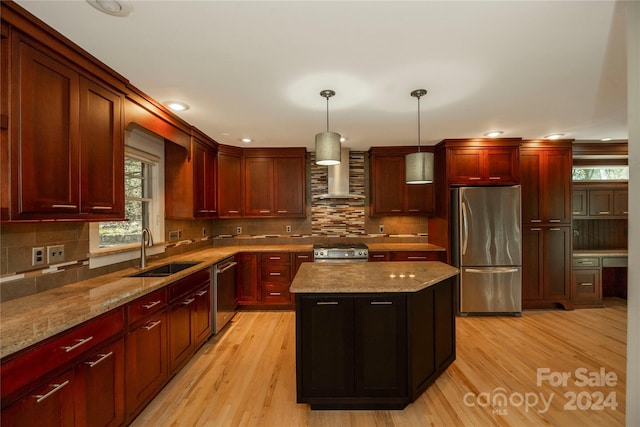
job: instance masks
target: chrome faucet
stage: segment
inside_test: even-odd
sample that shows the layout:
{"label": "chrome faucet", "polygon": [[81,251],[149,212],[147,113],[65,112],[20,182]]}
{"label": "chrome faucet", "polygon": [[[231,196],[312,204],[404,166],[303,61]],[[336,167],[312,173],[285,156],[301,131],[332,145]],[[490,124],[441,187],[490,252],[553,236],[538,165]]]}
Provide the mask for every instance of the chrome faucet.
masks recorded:
{"label": "chrome faucet", "polygon": [[153,244],[153,238],[151,232],[147,227],[142,230],[141,241],[141,256],[140,267],[145,269],[146,265],[146,255],[145,246],[151,247]]}

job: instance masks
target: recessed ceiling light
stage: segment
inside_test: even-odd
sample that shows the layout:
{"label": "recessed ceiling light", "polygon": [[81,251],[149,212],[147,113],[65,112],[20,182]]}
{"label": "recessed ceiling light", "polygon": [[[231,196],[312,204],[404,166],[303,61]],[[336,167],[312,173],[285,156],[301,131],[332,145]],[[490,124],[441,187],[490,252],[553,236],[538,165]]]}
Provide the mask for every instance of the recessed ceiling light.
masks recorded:
{"label": "recessed ceiling light", "polygon": [[244,143],[248,143],[252,142],[252,139],[250,138],[243,138],[240,140]]}
{"label": "recessed ceiling light", "polygon": [[113,16],[124,17],[128,16],[133,13],[133,7],[128,0],[86,0],[89,5],[102,12]]}
{"label": "recessed ceiling light", "polygon": [[558,134],[551,134],[544,137],[544,139],[548,139],[552,140],[559,139],[563,136],[565,135],[561,133],[556,133]]}
{"label": "recessed ceiling light", "polygon": [[491,131],[484,134],[484,136],[486,136],[490,138],[494,138],[499,136],[504,133],[502,132],[504,131],[499,131],[495,130],[497,131]]}
{"label": "recessed ceiling light", "polygon": [[613,140],[613,138],[602,138],[601,141],[605,141],[604,142]]}
{"label": "recessed ceiling light", "polygon": [[169,108],[174,111],[184,111],[189,109],[188,105],[184,103],[176,101],[169,101],[165,102],[165,104]]}
{"label": "recessed ceiling light", "polygon": [[343,136],[340,138],[340,142],[343,143],[347,141],[348,139],[346,137]]}

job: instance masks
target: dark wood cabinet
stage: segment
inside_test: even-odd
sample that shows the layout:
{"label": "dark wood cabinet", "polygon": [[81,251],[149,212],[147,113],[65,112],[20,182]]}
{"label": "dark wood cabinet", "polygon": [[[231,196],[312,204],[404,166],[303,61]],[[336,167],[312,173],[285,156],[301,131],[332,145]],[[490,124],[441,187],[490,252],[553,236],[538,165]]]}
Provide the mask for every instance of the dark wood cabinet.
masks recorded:
{"label": "dark wood cabinet", "polygon": [[309,403],[312,409],[363,409],[402,408],[417,398],[455,359],[455,309],[453,279],[448,279],[416,293],[352,294],[296,294],[296,339],[297,399],[299,403]]}
{"label": "dark wood cabinet", "polygon": [[613,216],[628,216],[628,189],[616,189],[613,193]]}
{"label": "dark wood cabinet", "polygon": [[305,215],[306,158],[304,149],[257,149],[253,150],[244,150],[245,189],[244,194],[244,215],[251,217],[300,217]]}
{"label": "dark wood cabinet", "polygon": [[602,298],[603,296],[601,278],[600,257],[573,257],[573,264],[572,282],[573,288],[573,302],[576,307],[603,307]]}
{"label": "dark wood cabinet", "polygon": [[432,184],[405,184],[405,155],[416,151],[416,147],[374,147],[369,150],[370,167],[370,216],[407,215],[427,215],[433,213],[435,209],[434,189]]}
{"label": "dark wood cabinet", "polygon": [[238,217],[243,215],[243,189],[244,183],[243,179],[242,156],[242,150],[238,148],[220,145],[218,155],[218,204],[219,216],[223,218]]}
{"label": "dark wood cabinet", "polygon": [[522,294],[523,308],[539,308],[548,306],[547,303],[560,305],[567,309],[572,309],[571,270],[571,227],[564,226],[560,227],[534,227],[528,226],[523,228],[523,256],[522,263],[523,289]]}
{"label": "dark wood cabinet", "polygon": [[588,214],[588,191],[585,189],[573,189],[572,208],[572,213],[573,217],[586,217]]}
{"label": "dark wood cabinet", "polygon": [[240,253],[236,255],[237,265],[237,292],[238,306],[241,307],[255,304],[259,302],[261,298],[258,285],[259,281],[259,262],[258,262],[260,254],[254,253]]}
{"label": "dark wood cabinet", "polygon": [[11,220],[35,220],[58,219],[70,220],[117,219],[124,217],[124,148],[122,122],[123,94],[82,76],[61,58],[52,52],[16,32],[12,41],[11,87],[15,89],[11,97],[11,127],[17,131],[11,133],[11,152],[17,154],[11,157]]}
{"label": "dark wood cabinet", "polygon": [[165,219],[175,219],[212,218],[218,216],[217,203],[217,150],[215,141],[206,139],[205,135],[197,134],[198,138],[192,134],[189,150],[182,146],[169,141],[165,142]]}
{"label": "dark wood cabinet", "polygon": [[289,286],[291,282],[291,265],[290,254],[287,252],[275,252],[271,253],[262,253],[260,257],[260,286],[262,293],[262,302],[271,305],[282,305],[291,306],[291,299],[289,291]]}
{"label": "dark wood cabinet", "polygon": [[211,335],[212,331],[210,305],[211,296],[210,291],[211,284],[209,270],[207,269],[192,274],[169,285],[168,337],[169,371],[170,375],[178,370],[193,354],[202,343]]}
{"label": "dark wood cabinet", "polygon": [[371,251],[370,249],[369,254],[369,262],[378,262],[389,261],[389,252],[385,251]]}
{"label": "dark wood cabinet", "polygon": [[623,219],[628,217],[628,184],[624,183],[575,183],[573,191],[573,217],[579,219],[605,219],[618,218]]}
{"label": "dark wood cabinet", "polygon": [[480,139],[478,140],[446,140],[442,142],[447,149],[446,161],[447,179],[449,185],[510,185],[519,183],[519,140],[505,140],[500,141],[488,139]]}
{"label": "dark wood cabinet", "polygon": [[389,261],[445,261],[445,251],[389,251]]}
{"label": "dark wood cabinet", "polygon": [[589,190],[588,195],[589,193],[589,212],[588,210],[590,216],[609,216],[613,215],[613,190]]}

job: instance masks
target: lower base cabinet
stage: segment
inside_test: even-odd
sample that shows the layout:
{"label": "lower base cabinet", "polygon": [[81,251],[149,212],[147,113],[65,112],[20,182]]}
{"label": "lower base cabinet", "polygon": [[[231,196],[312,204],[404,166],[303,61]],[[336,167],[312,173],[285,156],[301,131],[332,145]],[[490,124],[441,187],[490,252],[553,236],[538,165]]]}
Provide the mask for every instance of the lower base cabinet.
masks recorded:
{"label": "lower base cabinet", "polygon": [[297,376],[297,403],[309,403],[312,409],[401,409],[416,399],[455,359],[455,308],[453,280],[449,279],[418,292],[387,294],[296,294]]}

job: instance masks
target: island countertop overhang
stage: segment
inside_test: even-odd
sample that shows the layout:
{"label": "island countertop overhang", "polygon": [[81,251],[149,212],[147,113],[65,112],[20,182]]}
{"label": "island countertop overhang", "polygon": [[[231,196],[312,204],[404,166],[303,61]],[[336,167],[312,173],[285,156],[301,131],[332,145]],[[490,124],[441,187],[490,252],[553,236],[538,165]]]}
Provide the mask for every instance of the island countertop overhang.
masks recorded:
{"label": "island countertop overhang", "polygon": [[458,274],[459,269],[438,261],[409,261],[411,262],[339,263],[302,263],[290,287],[290,293],[394,293],[417,292]]}

